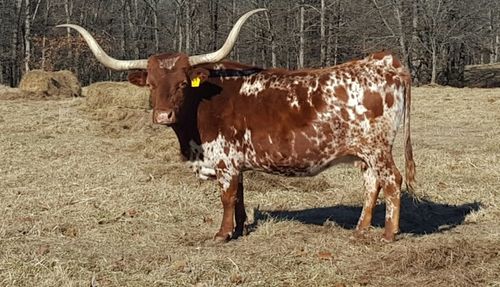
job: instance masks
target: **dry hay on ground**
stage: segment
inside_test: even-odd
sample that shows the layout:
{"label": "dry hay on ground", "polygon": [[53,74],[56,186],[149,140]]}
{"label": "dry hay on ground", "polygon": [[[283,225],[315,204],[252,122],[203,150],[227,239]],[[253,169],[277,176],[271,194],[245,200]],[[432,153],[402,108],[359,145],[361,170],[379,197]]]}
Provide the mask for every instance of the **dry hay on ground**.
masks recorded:
{"label": "dry hay on ground", "polygon": [[[412,132],[417,169],[417,198],[404,195],[402,203],[401,234],[397,242],[386,244],[379,242],[383,224],[384,206],[381,199],[375,211],[374,228],[365,240],[353,239],[352,232],[360,213],[363,200],[362,182],[359,170],[349,166],[336,166],[313,178],[295,179],[251,173],[245,175],[245,196],[250,234],[223,245],[214,244],[212,238],[220,223],[222,212],[216,183],[198,181],[179,159],[177,142],[172,131],[163,127],[143,129],[121,128],[119,132],[110,132],[109,126],[119,128],[125,119],[100,118],[88,113],[85,98],[37,102],[21,100],[0,102],[0,187],[2,218],[0,229],[0,286],[89,286],[93,280],[100,286],[444,286],[500,286],[500,144],[500,90],[425,87],[413,90]],[[399,167],[403,166],[401,132],[393,152]]]}
{"label": "dry hay on ground", "polygon": [[5,86],[0,84],[0,100],[16,99],[21,98],[25,98],[24,94],[23,96],[23,91],[17,88],[12,88],[8,86]]}
{"label": "dry hay on ground", "polygon": [[64,70],[53,72],[38,70],[33,70],[26,73],[23,77],[19,85],[19,89],[23,91],[25,97],[37,99],[58,99],[76,97],[81,96],[81,86],[76,76],[70,71]]}

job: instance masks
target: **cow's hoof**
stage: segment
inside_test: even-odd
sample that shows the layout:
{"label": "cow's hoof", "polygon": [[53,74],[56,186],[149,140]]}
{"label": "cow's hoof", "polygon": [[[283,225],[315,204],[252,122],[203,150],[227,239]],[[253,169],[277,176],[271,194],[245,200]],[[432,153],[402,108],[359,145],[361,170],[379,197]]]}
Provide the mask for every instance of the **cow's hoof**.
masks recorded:
{"label": "cow's hoof", "polygon": [[362,243],[365,243],[368,244],[378,240],[378,236],[376,236],[374,232],[370,232],[370,230],[368,229],[363,229],[361,230],[357,230],[351,235],[350,240]]}
{"label": "cow's hoof", "polygon": [[353,237],[359,239],[368,239],[369,237],[373,237],[373,232],[369,232],[374,228],[370,225],[362,227],[357,226],[354,232],[354,233]]}
{"label": "cow's hoof", "polygon": [[388,243],[396,241],[396,235],[392,233],[388,234],[384,233],[381,239],[382,242]]}
{"label": "cow's hoof", "polygon": [[365,239],[367,238],[368,230],[366,229],[358,229],[354,231],[353,237],[356,239]]}
{"label": "cow's hoof", "polygon": [[214,241],[218,243],[223,243],[227,242],[231,239],[232,235],[231,233],[227,233],[217,232],[214,237]]}
{"label": "cow's hoof", "polygon": [[249,234],[248,227],[245,225],[241,226],[243,227],[236,227],[233,234],[232,235],[232,239],[236,239],[242,236],[245,236]]}

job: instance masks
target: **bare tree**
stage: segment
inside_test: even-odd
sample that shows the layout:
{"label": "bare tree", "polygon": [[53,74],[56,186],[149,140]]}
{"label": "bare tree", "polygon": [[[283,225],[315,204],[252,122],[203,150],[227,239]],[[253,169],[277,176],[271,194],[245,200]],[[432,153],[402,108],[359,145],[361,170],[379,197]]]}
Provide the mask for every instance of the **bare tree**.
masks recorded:
{"label": "bare tree", "polygon": [[24,32],[24,71],[27,72],[30,70],[31,48],[31,41],[30,37],[31,25],[31,16],[30,12],[31,6],[30,0],[25,0],[25,18],[24,23],[25,21],[24,27],[25,31]]}
{"label": "bare tree", "polygon": [[326,30],[325,23],[326,7],[325,0],[321,0],[320,15],[320,65],[323,66],[325,65],[326,57]]}
{"label": "bare tree", "polygon": [[305,18],[304,20],[305,10],[304,1],[302,0],[299,9],[299,47],[298,62],[297,66],[299,69],[304,67],[305,39]]}
{"label": "bare tree", "polygon": [[[11,86],[17,85],[20,76],[19,67],[17,63],[18,55],[17,53],[18,49],[18,33],[20,29],[19,24],[19,20],[17,20],[12,27],[11,56],[12,56],[11,69]],[[15,19],[20,19],[20,15],[22,6],[22,0],[16,0],[16,6],[14,6],[14,11]]]}
{"label": "bare tree", "polygon": [[16,86],[24,71],[35,68],[53,69],[68,68],[76,70],[84,83],[106,79],[123,79],[124,74],[107,71],[98,65],[86,65],[81,60],[89,50],[80,44],[80,38],[64,30],[52,29],[54,25],[69,22],[82,25],[89,29],[104,46],[108,46],[110,52],[125,58],[143,58],[153,53],[176,51],[191,53],[206,52],[217,48],[241,13],[260,7],[267,7],[270,14],[260,14],[246,24],[231,55],[232,59],[264,67],[284,67],[293,69],[307,67],[330,66],[380,50],[385,49],[397,52],[411,71],[417,83],[445,83],[459,82],[465,64],[494,63],[500,59],[500,0],[479,0],[475,1],[457,0],[361,0],[357,1],[333,0],[240,0],[217,0],[211,1],[189,0],[89,0],[85,1],[63,0],[0,0],[0,82]]}

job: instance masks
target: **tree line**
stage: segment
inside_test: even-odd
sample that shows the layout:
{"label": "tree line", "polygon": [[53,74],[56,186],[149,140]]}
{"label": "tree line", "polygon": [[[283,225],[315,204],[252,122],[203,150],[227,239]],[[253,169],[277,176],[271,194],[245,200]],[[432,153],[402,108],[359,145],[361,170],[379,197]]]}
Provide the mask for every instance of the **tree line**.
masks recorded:
{"label": "tree line", "polygon": [[184,52],[192,55],[216,50],[224,42],[228,32],[240,15],[254,8],[268,8],[269,12],[253,15],[244,26],[229,59],[263,67],[278,67],[294,69],[332,66],[353,59],[363,57],[373,51],[390,50],[397,54],[410,70],[416,84],[438,83],[460,86],[465,65],[495,63],[500,61],[500,0],[360,0],[356,1],[340,0],[106,0],[0,0],[0,83],[16,86],[25,72],[32,69],[58,70],[69,69],[75,72],[84,84],[105,80],[119,80],[125,77],[124,73],[109,71],[96,62],[81,37],[68,29],[55,28],[57,24],[69,23],[78,24],[89,30],[111,56],[121,59],[139,59],[160,52]]}

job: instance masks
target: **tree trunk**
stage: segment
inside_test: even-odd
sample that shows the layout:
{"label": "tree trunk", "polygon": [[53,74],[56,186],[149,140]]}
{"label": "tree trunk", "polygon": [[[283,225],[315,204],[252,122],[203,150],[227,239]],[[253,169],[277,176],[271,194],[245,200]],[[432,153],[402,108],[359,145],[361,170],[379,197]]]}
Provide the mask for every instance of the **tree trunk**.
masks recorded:
{"label": "tree trunk", "polygon": [[17,86],[19,79],[18,52],[17,54],[18,48],[18,43],[19,45],[18,39],[19,21],[22,5],[22,0],[17,0],[14,13],[16,21],[16,24],[12,26],[12,31],[11,54],[11,82],[11,86]]}
{"label": "tree trunk", "polygon": [[[65,0],[64,5],[65,12],[66,16],[66,23],[71,23],[71,17],[72,5],[70,2],[70,0]],[[71,59],[73,58],[72,54],[73,48],[71,42],[71,28],[67,28],[67,34],[68,54],[68,58]]]}
{"label": "tree trunk", "polygon": [[154,34],[155,48],[155,52],[158,53],[160,49],[159,45],[160,41],[159,36],[158,15],[158,12],[157,1],[154,5],[153,14],[153,18],[154,28],[153,26]]}
{"label": "tree trunk", "polygon": [[412,3],[412,37],[409,45],[408,52],[408,57],[409,61],[408,66],[413,77],[414,83],[416,84],[420,83],[419,74],[415,66],[419,64],[415,61],[414,53],[415,55],[414,49],[415,45],[419,42],[418,35],[418,24],[419,20],[418,9],[418,2],[415,0]]}
{"label": "tree trunk", "polygon": [[299,70],[300,69],[304,67],[304,48],[305,44],[304,25],[304,16],[305,12],[304,3],[302,0],[301,5],[299,11],[299,46],[298,65],[297,64]]}
{"label": "tree trunk", "polygon": [[[236,0],[232,0],[231,3],[231,18],[230,22],[232,25],[230,26],[233,26],[238,16],[238,12],[236,3],[237,1]],[[240,61],[240,57],[238,41],[237,41],[233,48],[231,52],[231,58],[234,59],[239,62]]]}
{"label": "tree trunk", "polygon": [[[41,53],[42,51],[41,58],[41,69],[44,70],[46,69],[46,38],[47,29],[44,29],[43,31],[42,42],[42,48]],[[51,7],[50,0],[47,0],[46,3],[46,8],[44,18],[44,27],[46,27],[48,26],[48,22],[50,10]]]}
{"label": "tree trunk", "polygon": [[31,37],[30,32],[31,34],[31,18],[30,11],[31,9],[30,0],[25,0],[25,24],[24,43],[25,47],[24,60],[24,72],[28,72],[30,70],[31,50]]}
{"label": "tree trunk", "polygon": [[273,29],[272,22],[271,24],[269,13],[267,13],[265,14],[267,25],[268,31],[270,35],[269,38],[271,50],[271,67],[276,67],[277,65],[276,45],[275,37],[275,33]]}
{"label": "tree trunk", "polygon": [[399,36],[398,38],[402,57],[403,62],[405,66],[410,67],[410,61],[406,44],[405,34],[402,17],[403,19],[403,13],[402,0],[397,0],[399,1],[394,1],[393,8],[394,6],[394,12],[397,23],[398,32]]}
{"label": "tree trunk", "polygon": [[[251,56],[252,56],[251,60],[252,66],[255,66],[256,64],[256,56],[258,52],[258,45],[254,40],[253,44]],[[257,31],[257,27],[254,27],[253,32],[254,35],[254,39],[257,39],[258,34]]]}
{"label": "tree trunk", "polygon": [[190,10],[191,10],[189,1],[186,1],[185,6],[185,53],[190,54],[191,50],[190,48],[191,48],[191,23]]}
{"label": "tree trunk", "polygon": [[320,67],[324,67],[326,60],[326,55],[325,28],[325,17],[326,11],[325,0],[321,0],[320,19]]}
{"label": "tree trunk", "polygon": [[494,16],[492,10],[489,10],[489,22],[488,29],[490,40],[490,45],[489,49],[490,53],[490,64],[492,64],[496,62],[497,55],[496,54],[497,49],[496,48],[496,44],[497,39],[496,34],[494,31]]}
{"label": "tree trunk", "polygon": [[436,84],[437,74],[437,44],[435,43],[435,39],[432,39],[431,48],[432,62],[431,65],[431,84]]}
{"label": "tree trunk", "polygon": [[267,64],[266,57],[266,51],[265,49],[261,49],[261,65],[258,65],[265,69],[267,65],[265,64]]}
{"label": "tree trunk", "polygon": [[[292,62],[295,62],[294,58],[291,51],[292,47],[289,45],[284,45],[284,47],[283,47],[286,51],[286,63],[285,65],[287,69],[291,69],[292,65]],[[284,25],[284,31],[285,35],[291,35],[290,31],[294,31],[294,27],[289,27],[292,25]],[[285,14],[284,17],[284,23],[291,23],[289,14]],[[291,7],[290,1],[287,7],[289,11]]]}
{"label": "tree trunk", "polygon": [[121,53],[122,58],[128,58],[126,54],[127,46],[127,36],[126,25],[127,27],[126,18],[126,12],[125,14],[126,8],[126,0],[122,0],[121,3],[122,6],[120,10],[121,22],[121,27],[120,25],[121,30],[122,38],[121,36],[120,47]]}
{"label": "tree trunk", "polygon": [[495,63],[499,61],[500,55],[499,57],[500,49],[500,36],[498,33],[496,36],[495,54],[495,60],[494,58]]}
{"label": "tree trunk", "polygon": [[342,23],[341,1],[338,1],[338,9],[337,14],[336,29],[334,39],[334,50],[333,65],[337,65],[338,64],[339,56],[339,36]]}
{"label": "tree trunk", "polygon": [[[137,21],[138,17],[137,10],[137,0],[128,0],[126,7],[129,28],[130,34],[130,43],[132,47],[133,53],[133,58],[138,59],[140,55],[139,54],[138,41],[137,37],[138,33],[137,26]],[[136,9],[133,12],[132,9]]]}
{"label": "tree trunk", "polygon": [[333,37],[332,38],[333,30],[333,19],[329,19],[328,24],[326,40],[325,53],[325,66],[331,66],[332,62],[332,49],[333,45],[332,41]]}
{"label": "tree trunk", "polygon": [[152,12],[153,24],[152,24],[154,44],[154,52],[157,53],[159,52],[159,41],[160,43],[159,35],[158,14],[158,4],[159,0],[144,0],[145,3],[149,8]]}
{"label": "tree trunk", "polygon": [[218,23],[219,13],[219,9],[218,0],[212,0],[211,2],[210,0],[211,20],[211,25],[213,34],[212,41],[212,51],[214,51],[218,49],[218,38],[219,28]]}
{"label": "tree trunk", "polygon": [[182,17],[181,15],[182,11],[180,6],[176,21],[177,25],[178,41],[178,46],[177,48],[178,52],[182,52],[183,48],[183,34],[184,36],[181,21]]}

